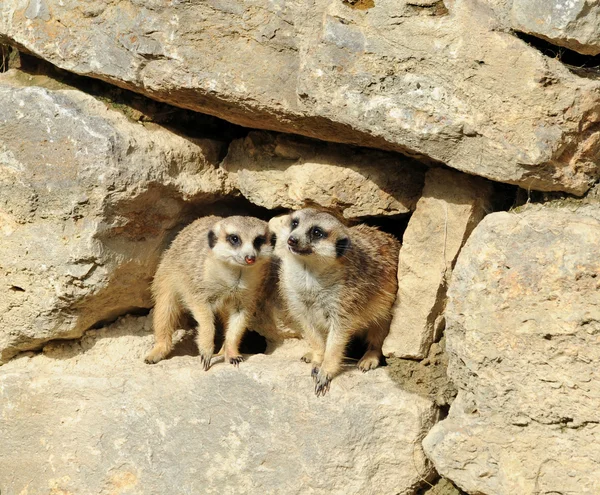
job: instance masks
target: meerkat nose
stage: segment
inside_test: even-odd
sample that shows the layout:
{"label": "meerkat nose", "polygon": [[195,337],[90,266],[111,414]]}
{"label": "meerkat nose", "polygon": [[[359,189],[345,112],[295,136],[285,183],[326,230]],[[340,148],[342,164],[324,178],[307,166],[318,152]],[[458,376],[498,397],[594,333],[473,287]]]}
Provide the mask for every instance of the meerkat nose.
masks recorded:
{"label": "meerkat nose", "polygon": [[289,237],[287,241],[288,245],[292,246],[296,246],[298,243],[298,239],[294,236],[289,236]]}
{"label": "meerkat nose", "polygon": [[246,263],[250,265],[255,263],[257,257],[249,255],[244,257],[246,258],[245,259]]}

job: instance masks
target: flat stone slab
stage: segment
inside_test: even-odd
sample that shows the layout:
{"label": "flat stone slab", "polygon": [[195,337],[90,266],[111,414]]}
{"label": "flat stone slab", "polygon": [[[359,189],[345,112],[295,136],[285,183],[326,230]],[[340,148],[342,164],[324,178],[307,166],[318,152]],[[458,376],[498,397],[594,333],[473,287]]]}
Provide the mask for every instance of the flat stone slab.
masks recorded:
{"label": "flat stone slab", "polygon": [[189,355],[177,356],[150,367],[141,360],[151,345],[150,320],[146,317],[124,317],[108,328],[87,332],[80,341],[48,343],[42,354],[19,357],[0,368],[0,489],[3,494],[30,493],[234,494],[255,493],[325,494],[412,493],[431,472],[419,443],[438,417],[432,401],[399,389],[383,367],[364,375],[354,368],[334,380],[329,394],[322,399],[314,395],[309,366],[299,361],[303,346],[282,347],[272,355],[252,355],[237,369],[215,358],[209,372],[203,372],[196,357]]}

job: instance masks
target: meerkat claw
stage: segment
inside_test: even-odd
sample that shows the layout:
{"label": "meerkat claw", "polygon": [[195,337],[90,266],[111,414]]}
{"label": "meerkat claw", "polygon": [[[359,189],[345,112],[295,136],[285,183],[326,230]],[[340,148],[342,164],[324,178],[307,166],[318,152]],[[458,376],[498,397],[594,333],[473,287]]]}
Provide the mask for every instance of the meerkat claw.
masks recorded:
{"label": "meerkat claw", "polygon": [[203,369],[207,372],[211,365],[212,354],[206,354],[201,352],[200,354],[200,358]]}
{"label": "meerkat claw", "polygon": [[228,357],[228,362],[236,367],[239,367],[239,364],[244,361],[244,360],[243,356],[239,355],[240,356],[236,356],[229,358]]}
{"label": "meerkat claw", "polygon": [[321,396],[325,396],[325,395],[329,390],[331,381],[331,377],[328,375],[322,376],[320,373],[316,378],[315,389],[315,393],[317,397]]}
{"label": "meerkat claw", "polygon": [[308,352],[301,357],[301,361],[305,362],[306,363],[311,363],[312,361],[312,353],[310,352]]}

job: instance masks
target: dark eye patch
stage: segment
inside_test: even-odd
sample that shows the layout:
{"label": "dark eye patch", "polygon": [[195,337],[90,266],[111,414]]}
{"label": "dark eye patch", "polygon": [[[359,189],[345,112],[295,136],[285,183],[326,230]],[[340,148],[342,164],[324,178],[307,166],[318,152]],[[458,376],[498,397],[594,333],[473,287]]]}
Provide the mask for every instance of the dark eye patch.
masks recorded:
{"label": "dark eye patch", "polygon": [[226,239],[233,247],[241,245],[241,238],[236,234],[229,234],[226,237]]}
{"label": "dark eye patch", "polygon": [[293,230],[298,227],[299,223],[299,220],[297,219],[292,219],[291,222],[291,230]]}
{"label": "dark eye patch", "polygon": [[310,229],[310,235],[311,239],[322,239],[327,237],[327,233],[322,229],[319,227],[315,226]]}
{"label": "dark eye patch", "polygon": [[256,237],[253,242],[253,245],[256,250],[259,250],[266,242],[266,237],[262,235],[260,235]]}

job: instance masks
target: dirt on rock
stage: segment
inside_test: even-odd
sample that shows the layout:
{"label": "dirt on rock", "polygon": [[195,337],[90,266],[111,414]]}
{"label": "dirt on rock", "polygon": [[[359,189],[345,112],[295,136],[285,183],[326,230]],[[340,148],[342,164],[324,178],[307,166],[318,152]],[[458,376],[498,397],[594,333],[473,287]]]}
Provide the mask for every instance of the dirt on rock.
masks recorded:
{"label": "dirt on rock", "polygon": [[428,357],[420,361],[397,358],[387,358],[387,370],[393,380],[403,389],[433,399],[442,412],[443,417],[457,394],[456,388],[447,376],[448,359],[445,350],[445,338],[442,338],[439,342],[432,344]]}
{"label": "dirt on rock", "polygon": [[428,488],[424,491],[419,493],[422,495],[466,495],[464,492],[457,488],[453,483],[448,480],[444,478],[440,478],[436,483]]}

